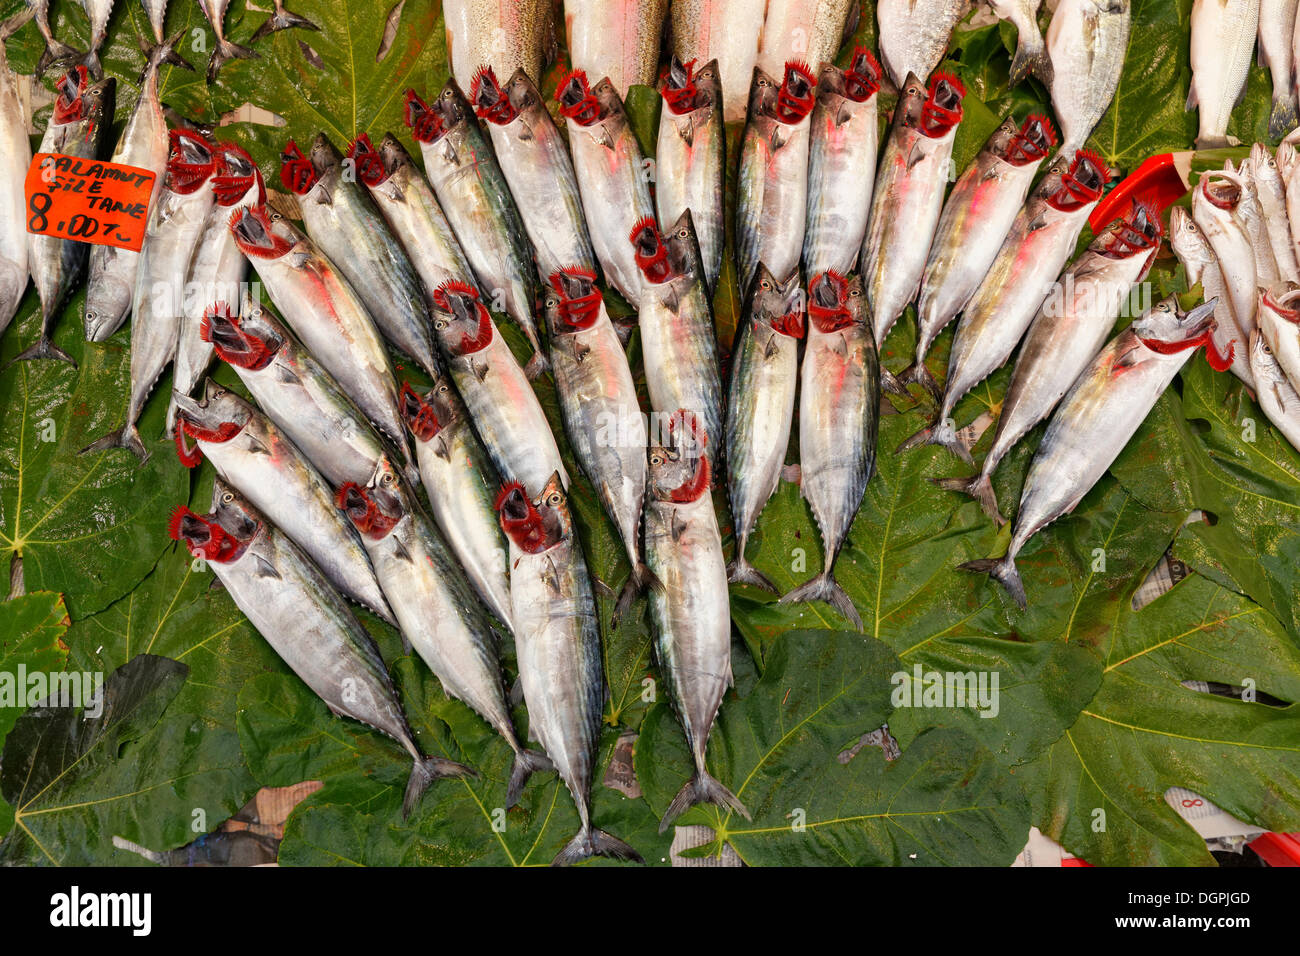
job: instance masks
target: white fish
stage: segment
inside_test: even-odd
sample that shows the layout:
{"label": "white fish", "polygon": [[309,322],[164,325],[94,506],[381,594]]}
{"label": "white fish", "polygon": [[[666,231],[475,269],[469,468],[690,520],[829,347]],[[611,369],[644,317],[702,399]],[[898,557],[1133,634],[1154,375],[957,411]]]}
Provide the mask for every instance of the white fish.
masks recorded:
{"label": "white fish", "polygon": [[1188,109],[1197,108],[1199,129],[1196,144],[1198,149],[1218,148],[1230,145],[1226,133],[1232,111],[1244,91],[1254,50],[1260,15],[1260,0],[1195,0],[1191,16],[1191,54],[1192,82],[1187,104]]}

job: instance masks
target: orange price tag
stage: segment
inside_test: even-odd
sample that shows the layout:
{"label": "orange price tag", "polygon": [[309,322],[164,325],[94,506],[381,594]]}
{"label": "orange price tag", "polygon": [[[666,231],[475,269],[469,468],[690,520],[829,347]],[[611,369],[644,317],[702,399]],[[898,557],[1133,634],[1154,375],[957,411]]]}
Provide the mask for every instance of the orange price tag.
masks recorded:
{"label": "orange price tag", "polygon": [[34,156],[25,179],[28,218],[26,231],[94,244],[109,245],[139,251],[142,245],[152,190],[156,174],[149,170],[122,164],[96,161],[61,154],[39,153]]}

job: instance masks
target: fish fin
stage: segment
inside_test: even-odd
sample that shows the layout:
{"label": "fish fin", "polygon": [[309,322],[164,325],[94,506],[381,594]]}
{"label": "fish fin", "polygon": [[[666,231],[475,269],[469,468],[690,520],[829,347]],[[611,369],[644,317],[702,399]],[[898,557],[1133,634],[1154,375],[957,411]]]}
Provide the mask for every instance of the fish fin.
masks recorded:
{"label": "fish fin", "polygon": [[485,381],[490,369],[486,363],[478,363],[472,357],[469,361],[470,370],[480,382]]}
{"label": "fish fin", "polygon": [[151,454],[144,445],[137,428],[133,424],[124,426],[100,438],[81,449],[78,454],[84,454],[94,451],[101,451],[116,448],[123,448],[132,451],[137,457],[141,465],[147,462]]}
{"label": "fish fin", "polygon": [[525,366],[524,370],[525,374],[529,381],[535,380],[548,371],[550,367],[550,364],[544,353],[538,348],[534,353]]}
{"label": "fish fin", "polygon": [[449,462],[451,458],[451,450],[449,444],[441,434],[434,439],[436,443],[433,447],[433,451],[435,456]]}
{"label": "fish fin", "polygon": [[573,355],[576,362],[582,362],[589,353],[590,355],[591,347],[578,340],[574,335],[572,346]]}
{"label": "fish fin", "polygon": [[70,354],[56,345],[47,337],[43,335],[36,343],[13,358],[6,368],[10,367],[18,362],[36,359],[56,359],[70,364],[74,368],[78,368],[77,363]]}
{"label": "fish fin", "polygon": [[279,31],[296,27],[311,30],[319,31],[319,27],[307,18],[281,7],[273,12],[259,27],[250,39],[250,43],[256,42],[264,36]]}
{"label": "fish fin", "polygon": [[687,529],[687,524],[681,520],[674,509],[674,512],[670,524],[670,532],[674,542],[678,541]]}
{"label": "fish fin", "polygon": [[863,631],[863,623],[859,613],[849,597],[837,583],[828,568],[820,574],[783,595],[779,600],[781,604],[821,601],[829,605],[849,621],[859,633]]}
{"label": "fish fin", "polygon": [[700,770],[684,785],[671,802],[660,822],[658,833],[665,833],[674,820],[691,807],[701,803],[711,803],[741,815],[747,820],[752,820],[750,813],[730,790],[706,772]]}
{"label": "fish fin", "polygon": [[248,438],[248,451],[254,454],[259,454],[269,456],[271,455],[271,449],[261,440],[250,435]]}
{"label": "fish fin", "polygon": [[141,71],[139,82],[142,83],[150,71],[156,69],[163,63],[192,71],[194,67],[178,54],[177,47],[182,38],[186,35],[186,31],[182,30],[170,37],[156,44],[149,43],[144,37],[139,38],[141,51],[145,53],[147,62],[145,68]]}
{"label": "fish fin", "polygon": [[663,590],[663,584],[646,564],[638,562],[633,567],[619,594],[611,619],[611,627],[617,627],[619,622],[638,596],[648,589]]}
{"label": "fish fin", "polygon": [[[548,556],[546,562],[544,577],[549,590],[554,594],[558,596],[562,590],[560,582],[560,576],[552,558]],[[597,583],[605,587],[607,591],[611,590],[601,582],[597,581]]]}
{"label": "fish fin", "polygon": [[509,692],[508,697],[508,702],[512,707],[517,706],[524,702],[524,695],[521,677],[516,679]]}
{"label": "fish fin", "polygon": [[1186,99],[1184,108],[1185,112],[1198,108],[1198,99],[1194,83],[1190,88]]}
{"label": "fish fin", "polygon": [[1023,611],[1028,607],[1022,580],[1019,575],[1012,557],[1009,555],[1003,558],[978,559],[960,564],[958,569],[978,573],[987,573],[1003,587]]}
{"label": "fish fin", "polygon": [[506,809],[512,808],[517,802],[530,776],[536,772],[553,770],[554,766],[548,757],[539,752],[531,750],[520,750],[515,754],[507,789]]}
{"label": "fish fin", "polygon": [[103,78],[103,67],[99,57],[97,50],[92,49],[84,54],[79,61],[86,67],[92,78],[99,80]]}
{"label": "fish fin", "polygon": [[913,144],[906,161],[905,168],[910,171],[915,165],[924,159],[926,154],[921,147],[920,141],[913,143]]}
{"label": "fish fin", "polygon": [[1273,100],[1269,123],[1269,136],[1274,139],[1280,139],[1296,127],[1300,120],[1300,111],[1297,107],[1297,98],[1293,88],[1282,92],[1280,96],[1275,95]]}
{"label": "fish fin", "polygon": [[36,78],[40,78],[53,66],[61,66],[65,63],[73,60],[80,61],[85,56],[82,52],[52,37],[50,42],[44,48],[38,60],[35,71]]}
{"label": "fish fin", "polygon": [[411,554],[399,537],[393,535],[394,553],[396,557],[408,563],[413,563],[413,558]]}
{"label": "fish fin", "polygon": [[282,579],[282,576],[271,563],[260,555],[254,554],[253,557],[255,566],[259,577],[274,579]]}
{"label": "fish fin", "polygon": [[1217,135],[1215,136],[1198,136],[1195,142],[1196,149],[1201,150],[1224,148],[1229,147],[1229,141],[1226,135]]}
{"label": "fish fin", "polygon": [[678,122],[674,124],[676,131],[686,146],[693,146],[693,141],[695,128],[693,122],[689,116],[685,121]]}
{"label": "fish fin", "polygon": [[423,757],[415,761],[403,798],[403,819],[407,818],[419,802],[426,789],[437,779],[455,777],[470,777],[477,778],[479,774],[467,766],[439,757]]}
{"label": "fish fin", "polygon": [[638,852],[625,842],[603,831],[586,826],[559,852],[552,862],[552,866],[563,866],[573,864],[594,856],[601,856],[621,860],[644,863],[643,859]]}
{"label": "fish fin", "polygon": [[881,364],[880,373],[881,387],[887,392],[904,397],[910,397],[905,387],[894,374]]}
{"label": "fish fin", "polygon": [[914,383],[919,385],[938,403],[942,403],[943,393],[933,376],[925,365],[923,361],[919,360],[903,371],[898,378],[900,383]]}
{"label": "fish fin", "polygon": [[1042,35],[1034,22],[1031,32],[1022,32],[1018,38],[1017,47],[1010,66],[1009,85],[1013,86],[1018,84],[1031,74],[1037,76],[1050,89],[1051,77],[1051,66]]}
{"label": "fish fin", "polygon": [[744,558],[743,554],[738,554],[727,567],[728,582],[749,585],[777,594],[778,590],[770,580]]}
{"label": "fish fin", "polygon": [[913,434],[896,448],[896,453],[925,445],[940,445],[967,462],[973,465],[973,459],[969,450],[958,434],[953,423],[939,420]]}
{"label": "fish fin", "polygon": [[293,369],[282,364],[276,366],[276,373],[277,379],[281,384],[302,385],[302,379]]}
{"label": "fish fin", "polygon": [[207,80],[210,84],[215,81],[217,74],[224,63],[231,59],[249,59],[260,58],[260,54],[252,49],[234,43],[228,40],[222,39],[217,41],[217,47],[211,55],[206,75]]}
{"label": "fish fin", "polygon": [[985,513],[1000,526],[1006,524],[1006,520],[999,511],[990,476],[982,473],[969,477],[931,478],[932,483],[945,490],[960,492],[971,496],[978,502]]}

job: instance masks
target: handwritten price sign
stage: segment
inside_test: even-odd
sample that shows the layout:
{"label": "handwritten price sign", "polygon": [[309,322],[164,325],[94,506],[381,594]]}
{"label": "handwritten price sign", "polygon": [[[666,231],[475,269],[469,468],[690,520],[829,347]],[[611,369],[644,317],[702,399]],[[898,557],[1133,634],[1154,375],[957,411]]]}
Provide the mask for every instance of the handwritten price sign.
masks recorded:
{"label": "handwritten price sign", "polygon": [[150,198],[156,174],[149,170],[126,165],[82,159],[61,154],[37,153],[26,174],[25,187],[28,213],[27,232],[96,244],[109,245],[139,251],[143,242]]}

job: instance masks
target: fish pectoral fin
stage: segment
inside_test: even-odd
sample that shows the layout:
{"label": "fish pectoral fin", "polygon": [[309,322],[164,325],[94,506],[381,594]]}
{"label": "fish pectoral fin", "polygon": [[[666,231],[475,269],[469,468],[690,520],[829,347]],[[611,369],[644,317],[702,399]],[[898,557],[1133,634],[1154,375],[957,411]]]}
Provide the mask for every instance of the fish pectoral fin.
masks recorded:
{"label": "fish pectoral fin", "polygon": [[842,332],[827,345],[827,348],[834,353],[842,357],[847,357],[849,350],[849,345],[845,334]]}
{"label": "fish pectoral fin", "polygon": [[435,443],[433,447],[434,454],[438,457],[446,461],[451,461],[451,453],[449,444],[442,435],[435,436]]}
{"label": "fish pectoral fin", "polygon": [[1198,99],[1196,93],[1196,85],[1193,83],[1190,88],[1185,104],[1185,111],[1190,111],[1198,107]]}
{"label": "fish pectoral fin", "polygon": [[408,563],[413,563],[414,560],[409,550],[400,538],[393,534],[393,555],[397,558]]}
{"label": "fish pectoral fin", "polygon": [[283,578],[280,574],[270,562],[260,555],[252,555],[257,576],[265,578],[278,579]]}
{"label": "fish pectoral fin", "polygon": [[674,510],[670,524],[670,532],[674,542],[678,541],[687,530],[687,524],[681,520]]}
{"label": "fish pectoral fin", "polygon": [[1112,375],[1118,375],[1134,368],[1141,364],[1141,357],[1136,345],[1127,350],[1116,358],[1116,360],[1112,363],[1110,371]]}
{"label": "fish pectoral fin", "polygon": [[281,384],[301,385],[302,381],[299,375],[292,369],[282,365],[277,365],[277,379]]}
{"label": "fish pectoral fin", "polygon": [[489,371],[489,366],[485,363],[480,363],[471,358],[469,361],[470,370],[481,383],[485,380]]}
{"label": "fish pectoral fin", "polygon": [[905,168],[909,171],[925,158],[925,152],[920,142],[918,141],[913,143],[905,163]]}
{"label": "fish pectoral fin", "polygon": [[558,596],[561,592],[560,576],[552,558],[548,556],[543,576],[548,589],[554,594]]}
{"label": "fish pectoral fin", "polygon": [[694,123],[689,118],[684,122],[679,122],[675,124],[678,134],[684,143],[688,146],[693,146],[694,131],[695,131]]}
{"label": "fish pectoral fin", "polygon": [[573,343],[573,354],[576,361],[581,363],[585,358],[591,351],[591,347],[579,341],[575,337]]}
{"label": "fish pectoral fin", "polygon": [[262,441],[255,437],[249,436],[247,443],[247,449],[250,453],[271,456],[271,449]]}
{"label": "fish pectoral fin", "polygon": [[593,142],[598,146],[607,149],[612,150],[614,146],[613,140],[605,126],[601,124],[595,130],[588,134]]}

